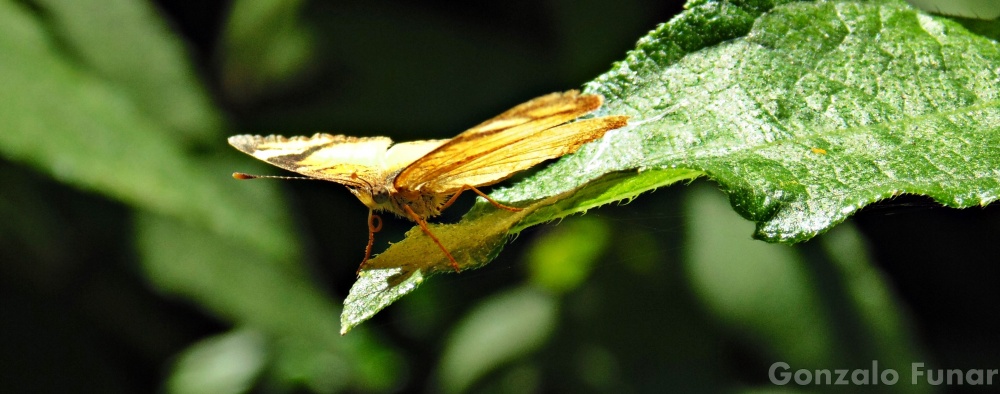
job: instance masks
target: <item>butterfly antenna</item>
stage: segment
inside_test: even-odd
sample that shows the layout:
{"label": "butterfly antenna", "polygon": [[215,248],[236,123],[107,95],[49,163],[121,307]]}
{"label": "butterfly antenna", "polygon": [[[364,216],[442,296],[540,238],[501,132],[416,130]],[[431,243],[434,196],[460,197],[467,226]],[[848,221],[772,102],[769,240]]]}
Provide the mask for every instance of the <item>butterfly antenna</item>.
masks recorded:
{"label": "butterfly antenna", "polygon": [[273,179],[296,180],[318,180],[315,178],[295,176],[284,176],[262,175],[258,175],[248,174],[240,172],[234,172],[232,175],[233,178],[239,180],[245,180],[262,178],[267,179]]}

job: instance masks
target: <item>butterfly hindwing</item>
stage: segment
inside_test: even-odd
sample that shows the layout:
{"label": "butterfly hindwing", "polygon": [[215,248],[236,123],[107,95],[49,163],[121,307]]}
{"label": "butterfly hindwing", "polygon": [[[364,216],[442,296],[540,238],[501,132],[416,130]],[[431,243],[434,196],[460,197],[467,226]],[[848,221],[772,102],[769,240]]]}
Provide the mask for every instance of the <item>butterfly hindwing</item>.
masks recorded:
{"label": "butterfly hindwing", "polygon": [[395,187],[400,190],[418,190],[441,193],[453,192],[466,185],[477,186],[495,183],[545,160],[561,156],[574,151],[585,143],[601,137],[606,131],[626,125],[627,117],[617,116],[592,119],[565,124],[602,106],[602,97],[595,95],[580,95],[576,90],[546,95],[517,106],[459,135],[406,167],[394,180]]}

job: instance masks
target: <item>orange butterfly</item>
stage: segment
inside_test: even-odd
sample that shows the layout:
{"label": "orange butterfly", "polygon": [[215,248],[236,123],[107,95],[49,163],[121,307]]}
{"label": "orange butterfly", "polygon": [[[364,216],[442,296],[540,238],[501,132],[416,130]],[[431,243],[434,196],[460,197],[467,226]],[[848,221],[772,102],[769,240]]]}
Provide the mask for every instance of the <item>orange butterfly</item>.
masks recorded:
{"label": "orange butterfly", "polygon": [[[451,139],[417,141],[394,144],[388,137],[352,137],[340,135],[316,134],[311,137],[297,137],[237,135],[229,138],[228,142],[237,149],[276,166],[310,177],[344,184],[368,209],[369,240],[359,272],[370,257],[375,232],[381,230],[382,220],[372,211],[388,211],[414,221],[444,252],[456,272],[460,269],[458,263],[427,226],[426,219],[435,216],[452,204],[463,191],[471,190],[499,208],[514,211],[521,210],[495,201],[476,188],[494,184],[546,160],[572,153],[583,145],[627,124],[628,116],[608,116],[568,122],[598,109],[604,100],[600,95],[582,95],[576,90],[539,97],[517,106]],[[234,172],[235,179],[247,179],[261,177]]]}

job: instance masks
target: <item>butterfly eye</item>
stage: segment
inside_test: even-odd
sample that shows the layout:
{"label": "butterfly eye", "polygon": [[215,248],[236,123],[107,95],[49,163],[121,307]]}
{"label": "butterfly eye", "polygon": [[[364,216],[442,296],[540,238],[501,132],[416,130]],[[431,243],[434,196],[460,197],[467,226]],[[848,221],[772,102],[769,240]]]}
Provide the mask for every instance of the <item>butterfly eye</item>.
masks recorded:
{"label": "butterfly eye", "polygon": [[378,204],[382,204],[387,202],[389,197],[387,192],[383,190],[379,191],[377,191],[372,194],[372,198],[375,203]]}

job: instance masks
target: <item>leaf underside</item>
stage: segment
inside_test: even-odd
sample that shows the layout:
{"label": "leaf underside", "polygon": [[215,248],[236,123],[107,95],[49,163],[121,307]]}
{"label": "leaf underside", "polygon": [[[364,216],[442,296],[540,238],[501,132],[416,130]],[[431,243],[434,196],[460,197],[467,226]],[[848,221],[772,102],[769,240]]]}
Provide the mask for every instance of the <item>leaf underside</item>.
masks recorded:
{"label": "leaf underside", "polygon": [[[801,2],[779,5],[691,2],[686,12],[650,33],[615,68],[586,85],[585,91],[604,95],[607,103],[596,115],[629,114],[630,126],[613,132],[521,182],[491,194],[498,200],[530,207],[518,214],[500,213],[482,201],[460,223],[431,227],[446,246],[462,244],[462,258],[452,250],[464,268],[485,264],[509,235],[529,226],[616,201],[633,198],[644,191],[705,175],[720,184],[738,213],[756,223],[755,237],[772,242],[802,242],[834,226],[868,204],[905,193],[926,195],[947,206],[958,208],[990,204],[1000,192],[1000,56],[996,42],[971,33],[948,19],[930,16],[897,1],[879,2]],[[341,324],[343,333],[412,289],[428,275],[447,266],[434,243],[414,229],[407,238],[373,259],[373,270],[363,272],[346,302]],[[386,270],[409,271],[408,280],[394,282]]]}

